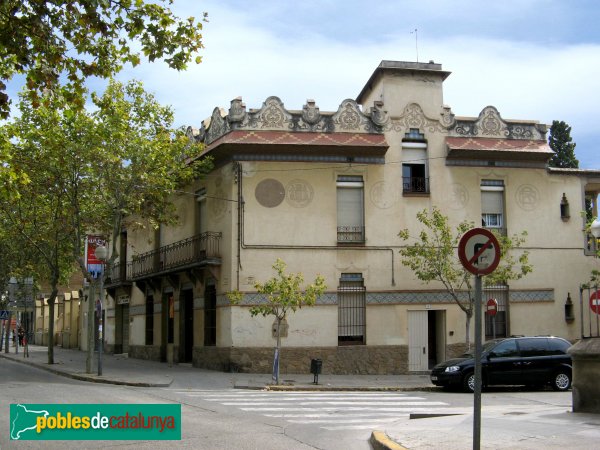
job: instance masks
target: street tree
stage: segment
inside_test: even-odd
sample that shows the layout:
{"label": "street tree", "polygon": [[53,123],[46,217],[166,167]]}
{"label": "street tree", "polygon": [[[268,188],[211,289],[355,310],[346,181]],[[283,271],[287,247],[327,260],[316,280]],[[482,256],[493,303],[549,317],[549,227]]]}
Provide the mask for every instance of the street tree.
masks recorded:
{"label": "street tree", "polygon": [[[323,276],[317,275],[313,283],[309,285],[303,290],[301,287],[304,281],[303,273],[285,273],[286,263],[278,258],[272,267],[277,275],[263,283],[256,282],[254,286],[257,293],[264,298],[258,305],[254,305],[249,309],[252,316],[262,315],[263,317],[274,316],[276,323],[276,352],[274,360],[275,382],[279,385],[279,364],[281,353],[281,329],[289,311],[294,312],[304,306],[313,306],[318,298],[322,295],[327,287]],[[238,291],[227,293],[229,299],[232,304],[241,304],[244,295]]]}
{"label": "street tree", "polygon": [[[183,19],[175,15],[170,8],[174,0],[121,0],[117,1],[97,0],[3,0],[0,4],[0,96],[0,117],[8,118],[10,99],[6,92],[6,83],[16,74],[25,74],[29,95],[34,107],[44,99],[43,92],[48,89],[52,90],[58,85],[61,78],[68,80],[68,99],[74,105],[84,106],[82,102],[85,79],[92,76],[107,78],[120,71],[125,64],[139,65],[143,55],[151,62],[163,58],[170,68],[182,71],[202,47],[202,23],[208,16],[203,12],[201,20],[191,17]],[[200,63],[201,57],[196,55],[195,62]]]}
{"label": "street tree", "polygon": [[[145,91],[141,82],[133,81],[123,84],[112,79],[103,95],[91,95],[97,110],[92,114],[94,131],[93,155],[89,157],[94,177],[93,202],[95,206],[93,228],[107,237],[111,247],[109,265],[119,257],[117,239],[124,225],[131,229],[149,226],[156,229],[160,225],[171,225],[178,222],[173,201],[173,195],[194,195],[183,190],[186,185],[209,172],[213,167],[211,158],[201,157],[203,146],[191,141],[182,129],[173,128],[174,115],[171,107],[161,105],[152,94]],[[84,217],[88,212],[73,198],[75,217]],[[77,246],[83,243],[85,235],[91,228],[76,227],[80,234],[76,240]],[[85,271],[82,248],[75,248],[80,267]]]}
{"label": "street tree", "polygon": [[549,166],[560,168],[579,168],[579,162],[575,155],[575,151],[576,143],[573,142],[571,135],[571,127],[563,121],[554,120],[550,129],[549,140],[549,146],[555,152],[549,162]]}
{"label": "street tree", "polygon": [[[20,115],[14,121],[3,126],[3,132],[11,138],[10,158],[6,163],[18,178],[27,182],[2,184],[3,200],[0,204],[0,212],[5,234],[21,249],[29,255],[28,263],[39,280],[45,280],[51,289],[48,301],[50,317],[54,317],[54,307],[60,285],[67,281],[73,269],[73,241],[74,229],[70,193],[74,189],[86,192],[85,184],[89,170],[82,148],[86,148],[87,130],[90,124],[88,118],[64,108],[64,102],[49,99],[48,106],[33,108],[28,100],[24,99],[20,104]],[[48,330],[48,363],[53,365],[54,335],[54,321],[50,320]]]}
{"label": "street tree", "polygon": [[[210,161],[200,158],[201,146],[191,143],[183,131],[172,129],[173,114],[170,108],[158,104],[152,96],[145,92],[141,83],[131,82],[126,85],[111,81],[104,95],[92,96],[98,109],[93,113],[71,107],[59,90],[46,93],[51,98],[36,107],[31,104],[30,96],[22,96],[21,115],[2,127],[10,143],[9,168],[21,182],[3,184],[2,217],[11,223],[11,237],[38,253],[35,262],[39,275],[50,284],[49,310],[52,315],[59,284],[67,280],[77,262],[85,278],[90,279],[83,256],[83,246],[86,233],[100,232],[113,244],[112,261],[118,257],[116,242],[125,218],[141,219],[155,227],[162,223],[177,222],[171,200],[182,186],[211,167]],[[53,363],[53,345],[48,346],[49,363]],[[49,344],[53,339],[52,320],[49,329]]]}
{"label": "street tree", "polygon": [[[473,276],[460,263],[457,253],[458,244],[462,236],[470,229],[474,228],[474,223],[464,221],[458,224],[455,229],[451,228],[448,217],[442,214],[440,210],[434,207],[431,211],[424,210],[417,213],[417,219],[423,227],[418,236],[413,239],[410,235],[408,229],[401,230],[399,236],[404,241],[414,240],[414,242],[402,248],[399,252],[402,257],[402,264],[410,268],[419,280],[426,284],[436,282],[440,283],[466,316],[465,332],[466,344],[470,349],[470,324],[474,313],[475,297],[473,290]],[[524,232],[511,237],[495,234],[499,241],[501,257],[499,266],[494,272],[484,277],[485,285],[493,285],[519,279],[532,271],[528,251],[517,251],[525,241],[527,233]]]}

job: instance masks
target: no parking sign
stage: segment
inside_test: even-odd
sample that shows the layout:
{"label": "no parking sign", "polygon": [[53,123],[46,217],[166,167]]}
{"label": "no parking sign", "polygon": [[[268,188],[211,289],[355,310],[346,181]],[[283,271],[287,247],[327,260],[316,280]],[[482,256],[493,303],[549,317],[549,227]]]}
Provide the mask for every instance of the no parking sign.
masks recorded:
{"label": "no parking sign", "polygon": [[458,252],[460,261],[466,270],[476,275],[486,275],[494,271],[498,266],[500,259],[500,246],[498,241],[494,235],[488,230],[481,228],[474,228],[464,234],[459,243]]}

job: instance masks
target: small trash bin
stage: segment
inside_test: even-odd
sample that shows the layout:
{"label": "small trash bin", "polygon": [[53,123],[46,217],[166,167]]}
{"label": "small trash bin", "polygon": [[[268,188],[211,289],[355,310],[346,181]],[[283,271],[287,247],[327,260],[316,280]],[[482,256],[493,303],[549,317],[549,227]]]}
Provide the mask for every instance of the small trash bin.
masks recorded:
{"label": "small trash bin", "polygon": [[318,384],[318,375],[321,373],[322,369],[322,360],[320,359],[311,359],[311,372],[314,376],[313,384]]}

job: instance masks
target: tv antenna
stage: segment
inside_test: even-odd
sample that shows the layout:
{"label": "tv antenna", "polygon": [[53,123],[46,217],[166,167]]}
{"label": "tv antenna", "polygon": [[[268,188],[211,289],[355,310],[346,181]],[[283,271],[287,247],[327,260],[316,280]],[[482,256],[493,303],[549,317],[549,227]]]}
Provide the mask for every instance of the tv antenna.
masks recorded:
{"label": "tv antenna", "polygon": [[418,49],[418,30],[416,27],[413,32],[412,30],[410,33],[415,35],[415,40],[416,56],[416,60],[417,64],[419,62]]}

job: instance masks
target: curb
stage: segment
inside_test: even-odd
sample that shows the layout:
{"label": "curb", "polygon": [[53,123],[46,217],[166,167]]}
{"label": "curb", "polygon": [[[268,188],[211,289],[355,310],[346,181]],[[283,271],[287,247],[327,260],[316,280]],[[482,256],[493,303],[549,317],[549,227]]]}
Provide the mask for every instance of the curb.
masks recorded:
{"label": "curb", "polygon": [[374,450],[408,450],[403,446],[390,439],[384,432],[380,431],[373,431],[369,440],[369,442]]}
{"label": "curb", "polygon": [[61,376],[81,381],[103,384],[123,385],[137,387],[167,387],[171,385],[173,381],[172,379],[167,383],[132,382],[106,378],[100,378],[96,375],[92,375],[72,373],[43,365],[38,363],[20,359],[5,355],[0,353],[0,358],[2,358],[33,367]]}
{"label": "curb", "polygon": [[406,392],[421,391],[437,391],[441,389],[434,386],[383,386],[379,387],[375,386],[371,387],[351,386],[317,386],[271,385],[266,385],[263,387],[235,386],[235,388],[258,389],[263,389],[269,391],[348,391],[381,392],[398,392],[402,391]]}

